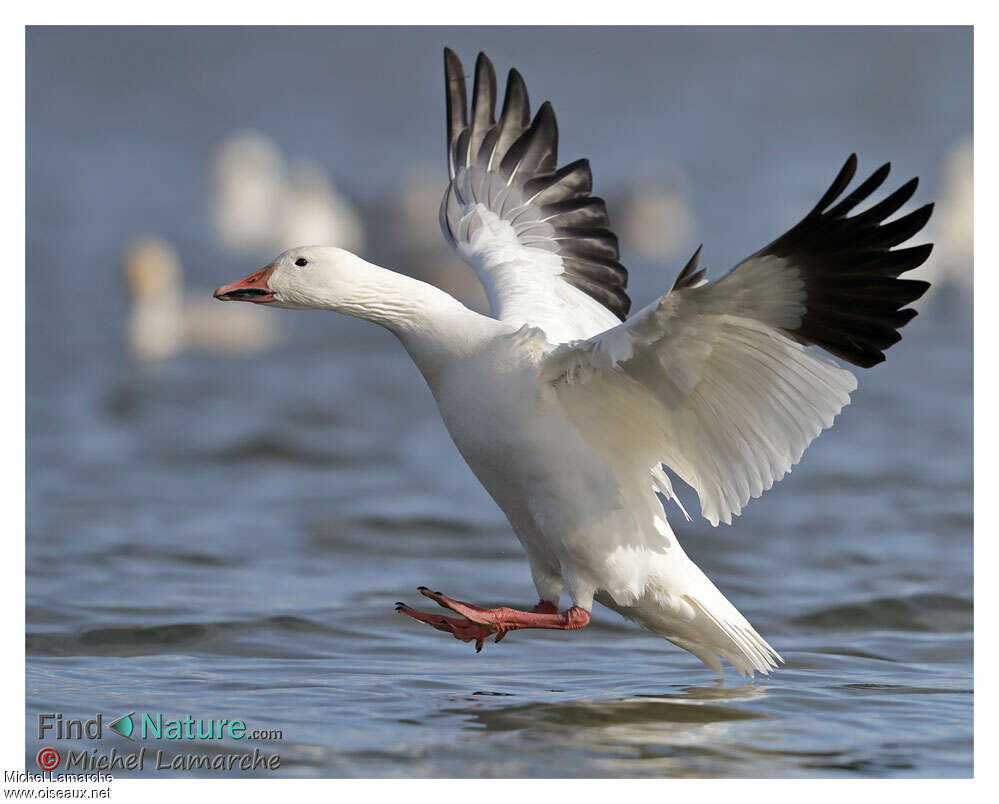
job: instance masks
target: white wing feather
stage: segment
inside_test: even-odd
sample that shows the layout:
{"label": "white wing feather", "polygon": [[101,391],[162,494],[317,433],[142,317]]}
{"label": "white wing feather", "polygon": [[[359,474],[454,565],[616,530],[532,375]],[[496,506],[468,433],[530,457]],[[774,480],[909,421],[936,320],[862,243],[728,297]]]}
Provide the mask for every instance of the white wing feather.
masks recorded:
{"label": "white wing feather", "polygon": [[[768,258],[731,273],[712,285],[675,289],[619,326],[587,340],[557,347],[549,356],[544,375],[555,383],[559,397],[579,427],[608,444],[639,426],[648,445],[639,456],[662,487],[660,461],[698,492],[703,516],[714,525],[731,520],[751,498],[758,497],[791,469],[814,438],[831,424],[856,387],[856,377],[789,339],[781,330],[795,325],[803,313],[800,286],[783,276],[788,267],[779,259]],[[614,414],[597,415],[610,401],[622,407]],[[671,489],[659,488],[670,497]]]}
{"label": "white wing feather", "polygon": [[474,203],[464,214],[455,233],[455,249],[475,271],[485,290],[495,318],[518,327],[528,325],[542,329],[550,343],[563,343],[588,337],[621,323],[615,315],[581,291],[561,279],[564,269],[562,256],[544,247],[545,236],[538,234],[533,244],[525,245],[508,218],[502,218],[482,203]]}
{"label": "white wing feather", "polygon": [[863,212],[849,214],[882,184],[890,171],[887,163],[843,197],[857,170],[856,154],[850,156],[816,206],[795,226],[711,285],[698,285],[704,271],[696,271],[699,250],[682,271],[671,292],[610,331],[550,351],[544,371],[570,415],[595,444],[617,454],[619,443],[631,443],[637,467],[652,470],[655,487],[671,498],[667,477],[658,469],[663,462],[698,492],[703,516],[713,523],[726,522],[790,471],[814,438],[831,424],[857,386],[855,376],[802,346],[810,343],[856,365],[867,368],[884,360],[884,351],[902,338],[898,332],[917,312],[904,306],[923,295],[928,284],[899,277],[927,259],[931,244],[895,249],[925,226],[934,205],[928,204],[900,218],[885,222],[916,192],[915,178]]}

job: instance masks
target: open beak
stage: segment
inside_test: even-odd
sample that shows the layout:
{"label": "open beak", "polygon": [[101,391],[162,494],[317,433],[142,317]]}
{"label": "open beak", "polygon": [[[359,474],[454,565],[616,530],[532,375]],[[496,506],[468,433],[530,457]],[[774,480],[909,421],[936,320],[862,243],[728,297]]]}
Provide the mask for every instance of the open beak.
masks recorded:
{"label": "open beak", "polygon": [[214,293],[215,298],[221,300],[235,300],[246,301],[258,304],[269,303],[276,300],[268,285],[268,280],[277,265],[271,265],[249,275],[244,278],[217,288]]}

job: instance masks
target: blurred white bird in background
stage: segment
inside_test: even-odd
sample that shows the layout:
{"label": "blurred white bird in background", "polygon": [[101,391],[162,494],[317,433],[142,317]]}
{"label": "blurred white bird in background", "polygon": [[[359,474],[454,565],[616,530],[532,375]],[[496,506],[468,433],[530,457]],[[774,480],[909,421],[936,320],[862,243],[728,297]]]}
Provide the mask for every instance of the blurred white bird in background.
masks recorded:
{"label": "blurred white bird in background", "polygon": [[213,158],[212,189],[213,220],[218,238],[225,248],[239,256],[250,256],[282,250],[300,243],[324,243],[363,253],[365,246],[365,231],[361,217],[349,199],[335,189],[323,169],[313,161],[299,160],[287,165],[277,146],[260,132],[239,132],[226,139],[218,148]]}
{"label": "blurred white bird in background", "polygon": [[968,139],[956,143],[943,158],[941,164],[941,180],[942,194],[929,233],[936,243],[934,252],[924,265],[915,271],[913,275],[932,283],[933,287],[926,297],[929,302],[946,290],[964,295],[972,293],[973,283],[974,209],[973,141]]}
{"label": "blurred white bird in background", "polygon": [[240,255],[250,255],[273,244],[280,214],[280,199],[284,178],[284,162],[275,144],[257,132],[243,132],[227,139],[217,148],[212,161],[212,196],[213,220],[218,238],[226,249]]}
{"label": "blurred white bird in background", "polygon": [[629,185],[619,217],[622,236],[639,259],[650,262],[677,258],[695,245],[696,225],[689,204],[687,186],[682,170],[677,166],[669,163],[649,164],[638,173]]}
{"label": "blurred white bird in background", "polygon": [[202,350],[235,354],[251,354],[270,347],[277,339],[277,328],[273,317],[251,307],[217,305],[212,303],[207,290],[184,293],[181,262],[174,248],[164,240],[153,237],[144,237],[135,241],[127,248],[123,261],[124,274],[131,298],[126,331],[129,351],[136,360],[147,363],[166,360],[186,350]]}

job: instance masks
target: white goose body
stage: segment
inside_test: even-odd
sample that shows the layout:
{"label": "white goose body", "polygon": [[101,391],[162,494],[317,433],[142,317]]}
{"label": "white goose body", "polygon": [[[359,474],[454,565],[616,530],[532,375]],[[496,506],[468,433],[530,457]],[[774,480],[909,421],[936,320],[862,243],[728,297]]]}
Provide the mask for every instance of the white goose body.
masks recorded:
{"label": "white goose body", "polygon": [[[573,604],[590,610],[594,599],[690,650],[720,674],[719,654],[742,672],[769,671],[780,658],[687,556],[668,525],[650,473],[623,473],[598,439],[591,439],[574,423],[545,370],[554,347],[539,328],[515,327],[471,311],[434,287],[366,263],[351,273],[379,275],[377,295],[393,315],[378,321],[398,336],[427,381],[451,438],[478,480],[505,514],[527,555],[539,599],[557,603],[564,590]],[[306,254],[311,261],[327,249],[292,249],[283,260]],[[360,260],[341,251],[340,260]]]}
{"label": "white goose body", "polygon": [[702,612],[706,610],[737,629],[746,629],[765,654],[779,659],[683,551],[668,524],[648,473],[644,478],[622,473],[600,444],[588,439],[570,418],[550,383],[541,376],[543,338],[537,333],[523,330],[493,338],[478,355],[453,362],[439,382],[429,381],[449,434],[475,475],[506,516],[525,551],[539,599],[557,603],[563,590],[574,604],[590,610],[594,599],[690,650],[720,673],[715,653],[726,657],[741,670],[768,669],[769,662],[747,664],[745,658]]}
{"label": "white goose body", "polygon": [[[711,284],[704,283],[695,254],[666,294],[628,318],[627,279],[602,201],[590,196],[591,178],[585,159],[557,169],[555,116],[546,102],[531,123],[522,78],[511,70],[500,121],[494,121],[496,83],[491,64],[480,53],[470,115],[461,64],[446,50],[450,182],[441,207],[442,231],[480,277],[495,317],[479,315],[433,286],[366,262],[340,249],[316,246],[291,249],[261,271],[217,290],[216,297],[286,307],[327,309],[374,321],[395,333],[424,375],[455,445],[507,518],[525,550],[540,602],[532,611],[478,608],[422,587],[421,592],[461,617],[423,613],[400,603],[398,611],[481,647],[485,637],[523,628],[575,629],[587,624],[594,599],[691,652],[720,675],[724,658],[742,674],[772,671],[782,659],[687,556],[669,526],[661,499],[676,501],[664,465],[698,492],[702,515],[715,525],[726,522],[786,474],[821,430],[830,426],[856,386],[855,376],[805,347],[813,343],[858,366],[875,365],[915,313],[903,306],[923,294],[927,284],[897,278],[926,260],[930,246],[892,250],[926,224],[931,205],[884,224],[915,192],[914,180],[863,213],[847,215],[885,181],[887,165],[842,199],[857,166],[852,155],[818,205],[794,228]],[[565,592],[573,606],[560,614],[556,605]]]}

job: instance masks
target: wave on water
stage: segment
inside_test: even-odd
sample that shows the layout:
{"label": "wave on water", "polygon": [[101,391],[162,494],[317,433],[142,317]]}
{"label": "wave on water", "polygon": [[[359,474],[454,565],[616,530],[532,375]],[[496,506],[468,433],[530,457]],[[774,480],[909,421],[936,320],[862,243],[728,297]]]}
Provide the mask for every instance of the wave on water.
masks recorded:
{"label": "wave on water", "polygon": [[[226,643],[239,638],[251,638],[278,633],[317,634],[333,637],[344,636],[345,632],[306,618],[284,615],[244,621],[235,621],[171,623],[152,626],[113,626],[69,632],[27,633],[26,638],[26,654],[40,656],[141,656],[155,654],[175,654],[179,652],[220,653],[236,652],[244,654],[246,650],[226,649]],[[292,651],[281,651],[280,655],[303,655],[303,640],[295,640],[296,649]],[[274,649],[267,651],[268,655],[275,655]],[[273,646],[276,640],[269,640],[268,644]]]}
{"label": "wave on water", "polygon": [[941,633],[970,632],[973,628],[973,600],[964,597],[931,593],[896,597],[879,598],[867,601],[823,608],[796,618],[792,622],[801,628],[823,630],[893,630]]}

